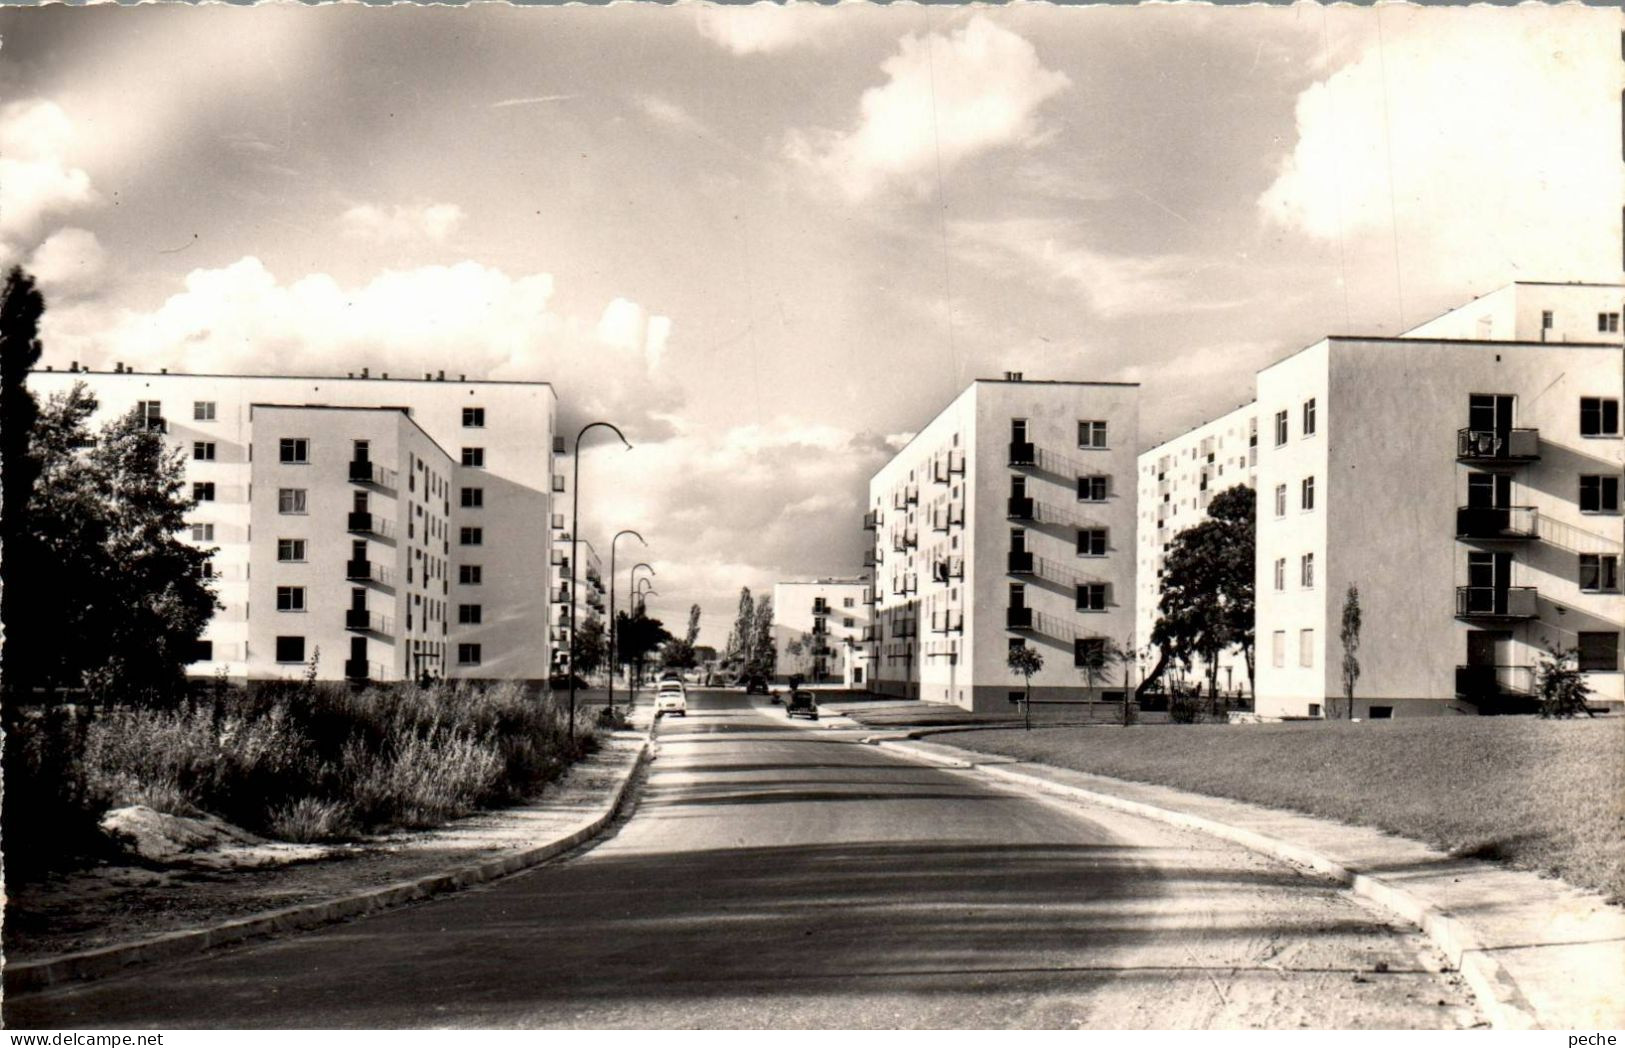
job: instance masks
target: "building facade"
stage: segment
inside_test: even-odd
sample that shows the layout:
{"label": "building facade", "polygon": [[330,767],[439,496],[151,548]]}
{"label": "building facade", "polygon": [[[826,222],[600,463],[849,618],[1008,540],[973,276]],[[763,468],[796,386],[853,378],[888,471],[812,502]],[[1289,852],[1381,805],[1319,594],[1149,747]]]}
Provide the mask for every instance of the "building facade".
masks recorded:
{"label": "building facade", "polygon": [[871,591],[869,580],[861,578],[828,578],[805,582],[777,582],[773,590],[773,633],[776,655],[776,676],[781,682],[796,674],[813,684],[838,684],[847,688],[865,688],[870,682],[870,650],[873,633],[872,617],[875,606],[865,601]]}
{"label": "building facade", "polygon": [[1091,674],[1084,665],[1099,665],[1101,652],[1133,643],[1136,534],[1134,473],[1139,391],[1135,384],[1027,381],[1012,372],[1000,380],[977,380],[936,416],[871,479],[865,526],[876,540],[865,560],[874,573],[875,624],[871,691],[985,710],[1005,710],[1026,683],[1006,665],[1011,646],[1029,645],[1044,655],[1044,667],[1031,679],[1035,700],[1074,701],[1106,696],[1123,685],[1120,664]]}
{"label": "building facade", "polygon": [[252,680],[300,677],[314,661],[318,679],[402,680],[425,674],[446,678],[546,680],[549,663],[549,549],[557,462],[553,434],[557,398],[548,383],[369,377],[285,377],[140,373],[118,367],[113,371],[35,371],[28,384],[42,401],[82,382],[100,403],[93,425],[135,410],[186,456],[186,478],[192,489],[191,542],[214,551],[211,568],[222,607],[208,626],[191,673]]}

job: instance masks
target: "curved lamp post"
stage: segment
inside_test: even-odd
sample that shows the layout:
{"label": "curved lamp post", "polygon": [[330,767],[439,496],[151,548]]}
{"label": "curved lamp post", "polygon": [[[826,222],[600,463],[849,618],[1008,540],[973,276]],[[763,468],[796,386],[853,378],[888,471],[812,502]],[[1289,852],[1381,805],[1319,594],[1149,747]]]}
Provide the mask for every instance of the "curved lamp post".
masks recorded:
{"label": "curved lamp post", "polygon": [[640,562],[633,566],[629,573],[629,615],[634,615],[637,604],[637,594],[635,588],[638,580],[636,573],[640,568],[647,569],[653,576],[655,569],[646,562]]}
{"label": "curved lamp post", "polygon": [[611,423],[604,421],[594,421],[582,427],[578,432],[575,442],[575,452],[573,464],[570,577],[570,587],[566,604],[570,627],[570,640],[571,650],[568,662],[569,686],[569,713],[568,738],[573,745],[575,732],[576,690],[576,667],[573,659],[577,625],[574,605],[577,583],[577,572],[579,533],[579,487],[580,447],[583,436],[592,429],[602,427],[612,430],[629,451],[633,447],[619,429]]}
{"label": "curved lamp post", "polygon": [[[636,592],[635,598],[637,602],[637,613],[641,614],[644,610],[644,599],[650,593],[656,593],[659,591],[654,590],[650,579],[645,578],[638,580],[639,584],[649,587],[646,589],[639,588]],[[640,671],[639,675],[641,678],[641,664],[642,654],[638,656],[638,664]],[[653,572],[652,567],[649,571]]]}
{"label": "curved lamp post", "polygon": [[610,614],[608,693],[606,708],[613,709],[614,677],[617,668],[616,657],[616,613],[615,606],[616,584],[616,571],[615,567],[616,545],[621,537],[631,535],[647,547],[647,542],[637,531],[630,529],[623,529],[614,536],[611,545],[611,570],[609,580]]}

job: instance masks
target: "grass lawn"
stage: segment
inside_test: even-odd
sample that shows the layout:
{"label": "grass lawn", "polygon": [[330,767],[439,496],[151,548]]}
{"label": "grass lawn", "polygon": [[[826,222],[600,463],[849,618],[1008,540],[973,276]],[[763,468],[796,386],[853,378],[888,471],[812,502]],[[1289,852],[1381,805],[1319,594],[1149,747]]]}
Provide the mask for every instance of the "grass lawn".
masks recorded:
{"label": "grass lawn", "polygon": [[1250,725],[1147,725],[1126,729],[1101,726],[956,732],[941,739],[959,746],[1120,778],[1170,786],[1372,826],[1452,851],[1559,876],[1569,883],[1602,891],[1616,902],[1625,901],[1625,718],[1547,722],[1532,718],[1463,717],[1356,723],[1339,722]]}

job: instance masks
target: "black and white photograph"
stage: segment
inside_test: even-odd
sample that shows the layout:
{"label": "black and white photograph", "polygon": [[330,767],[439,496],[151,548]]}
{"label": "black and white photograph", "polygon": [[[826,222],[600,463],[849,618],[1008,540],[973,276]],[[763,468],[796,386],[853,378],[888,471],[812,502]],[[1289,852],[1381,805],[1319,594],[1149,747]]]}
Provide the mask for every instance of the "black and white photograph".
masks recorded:
{"label": "black and white photograph", "polygon": [[0,716],[3,733],[3,1024],[13,1045],[247,1043],[257,1031],[559,1031],[599,1043],[609,1031],[1090,1031],[1137,1043],[1154,1031],[1403,1031],[1567,1031],[1567,1046],[1617,1044],[1625,1023],[1625,514],[1625,16],[1600,4],[649,3],[59,3],[0,7]]}

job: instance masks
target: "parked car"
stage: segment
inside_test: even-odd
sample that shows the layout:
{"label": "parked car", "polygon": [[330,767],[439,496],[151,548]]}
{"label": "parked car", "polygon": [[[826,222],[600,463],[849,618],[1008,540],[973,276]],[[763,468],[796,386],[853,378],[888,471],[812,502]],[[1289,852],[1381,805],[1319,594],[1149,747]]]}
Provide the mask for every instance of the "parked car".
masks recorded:
{"label": "parked car", "polygon": [[799,690],[790,693],[785,705],[787,718],[793,718],[797,716],[805,716],[814,721],[819,719],[818,707],[815,697],[811,691]]}
{"label": "parked car", "polygon": [[655,698],[655,711],[657,715],[668,713],[686,717],[686,692],[680,681],[663,681],[658,687]]}
{"label": "parked car", "polygon": [[679,672],[674,669],[666,669],[661,674],[659,679],[661,682],[672,681],[681,682],[682,678]]}
{"label": "parked car", "polygon": [[746,694],[761,694],[765,695],[769,693],[768,683],[765,677],[759,676],[750,676],[742,679],[743,686]]}

